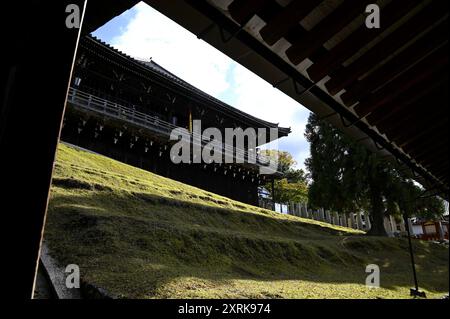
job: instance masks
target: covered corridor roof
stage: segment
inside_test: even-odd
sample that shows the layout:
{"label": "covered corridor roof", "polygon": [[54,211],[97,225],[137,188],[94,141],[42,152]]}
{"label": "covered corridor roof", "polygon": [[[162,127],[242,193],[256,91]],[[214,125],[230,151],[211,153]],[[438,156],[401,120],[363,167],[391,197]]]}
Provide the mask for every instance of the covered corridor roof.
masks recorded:
{"label": "covered corridor roof", "polygon": [[[446,1],[434,0],[394,0],[364,1],[337,0],[226,0],[168,1],[146,0],[148,4],[252,71],[309,109],[336,126],[387,160],[397,161],[403,169],[404,173],[421,183],[426,189],[447,199],[449,194],[448,165],[448,42],[447,38],[448,20],[448,5]],[[83,31],[89,33],[137,2],[122,0],[113,2],[96,1],[89,4]],[[368,3],[376,3],[380,9],[381,27],[369,29],[365,24],[365,8]],[[103,4],[102,14],[96,15]]]}

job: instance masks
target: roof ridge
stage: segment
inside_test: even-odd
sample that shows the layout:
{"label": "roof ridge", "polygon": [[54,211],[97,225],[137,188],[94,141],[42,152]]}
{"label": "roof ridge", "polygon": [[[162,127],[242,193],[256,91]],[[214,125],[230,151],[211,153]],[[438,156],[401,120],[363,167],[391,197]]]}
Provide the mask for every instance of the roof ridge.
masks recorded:
{"label": "roof ridge", "polygon": [[165,68],[156,62],[152,58],[149,62],[138,59],[140,58],[131,56],[127,54],[108,43],[89,33],[86,37],[94,41],[103,45],[117,53],[149,69],[149,63],[153,63],[154,64],[164,71],[164,73],[154,68],[150,69],[157,72],[161,75],[177,81],[200,94],[209,99],[213,102],[217,104],[221,107],[229,110],[230,111],[239,113],[256,121],[264,123],[270,127],[275,127],[283,131],[287,132],[291,132],[291,128],[284,127],[280,127],[277,123],[270,122],[256,117],[252,115],[238,109],[205,92],[191,84],[169,71]]}

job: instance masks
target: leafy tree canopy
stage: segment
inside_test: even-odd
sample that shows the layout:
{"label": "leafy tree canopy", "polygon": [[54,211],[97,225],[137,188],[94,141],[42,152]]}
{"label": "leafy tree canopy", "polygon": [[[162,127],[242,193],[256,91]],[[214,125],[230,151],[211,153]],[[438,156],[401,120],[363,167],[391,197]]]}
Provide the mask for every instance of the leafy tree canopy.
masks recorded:
{"label": "leafy tree canopy", "polygon": [[[308,198],[307,192],[308,192],[306,173],[301,169],[294,168],[297,164],[295,160],[289,152],[273,150],[264,150],[262,153],[266,156],[273,157],[278,156],[278,171],[283,174],[283,178],[274,182],[275,195],[275,201],[283,203],[291,202],[302,203],[306,203]],[[265,187],[273,197],[271,184],[269,182]]]}
{"label": "leafy tree canopy", "polygon": [[330,124],[320,120],[315,114],[311,114],[306,127],[305,136],[310,143],[310,150],[311,156],[305,162],[311,182],[308,193],[310,206],[321,207],[343,213],[355,212],[357,210],[366,210],[370,212],[372,228],[369,233],[375,235],[386,235],[384,228],[384,216],[389,215],[400,216],[404,214],[411,216],[438,216],[443,214],[443,201],[436,197],[420,198],[421,191],[420,187],[401,175],[394,164],[381,160],[363,146],[352,140]]}

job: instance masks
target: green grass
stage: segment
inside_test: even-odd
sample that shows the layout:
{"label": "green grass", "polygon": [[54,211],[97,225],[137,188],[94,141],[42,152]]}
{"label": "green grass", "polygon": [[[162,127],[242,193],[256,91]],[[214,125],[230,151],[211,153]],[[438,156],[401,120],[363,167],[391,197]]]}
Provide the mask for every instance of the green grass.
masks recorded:
{"label": "green grass", "polygon": [[[406,239],[366,237],[362,232],[288,215],[284,215],[242,203],[144,171],[104,157],[60,144],[58,152],[44,237],[52,254],[62,265],[74,263],[79,265],[84,280],[102,288],[119,297],[134,298],[408,298],[412,280]],[[416,254],[419,282],[430,297],[439,297],[448,292],[448,248],[425,242],[415,242],[414,247]],[[365,286],[365,265],[376,263],[381,267],[381,289],[370,289]]]}

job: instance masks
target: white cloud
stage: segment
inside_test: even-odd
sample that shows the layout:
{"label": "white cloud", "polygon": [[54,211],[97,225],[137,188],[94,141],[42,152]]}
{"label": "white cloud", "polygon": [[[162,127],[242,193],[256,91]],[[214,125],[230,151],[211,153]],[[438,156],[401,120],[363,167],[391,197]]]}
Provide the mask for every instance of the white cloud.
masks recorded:
{"label": "white cloud", "polygon": [[281,126],[291,127],[292,132],[288,137],[280,138],[278,147],[282,150],[287,150],[293,155],[297,162],[299,167],[304,168],[303,162],[309,155],[309,146],[304,137],[304,132],[309,111],[293,99],[281,92],[265,81],[250,71],[243,67],[236,67],[233,69],[234,89],[236,96],[236,107],[248,113],[265,120],[277,123]]}
{"label": "white cloud", "polygon": [[154,61],[186,81],[209,94],[216,97],[222,96],[233,102],[233,106],[252,115],[268,121],[277,123],[285,127],[291,127],[292,133],[287,137],[281,138],[279,142],[280,149],[289,151],[295,158],[300,168],[304,168],[303,162],[309,155],[309,146],[303,135],[309,111],[292,99],[203,41],[198,39],[194,35],[160,13],[143,3],[139,3],[134,8],[135,15],[123,29],[122,33],[111,40],[111,45],[132,56],[147,59],[152,57]]}
{"label": "white cloud", "polygon": [[139,3],[134,8],[136,14],[125,28],[123,33],[112,39],[112,45],[122,51],[134,57],[145,59],[152,57],[154,61],[186,81],[211,95],[216,96],[226,90],[229,86],[226,77],[227,72],[233,62],[219,51],[198,40],[195,35],[182,28],[171,20],[153,9],[144,3]]}

